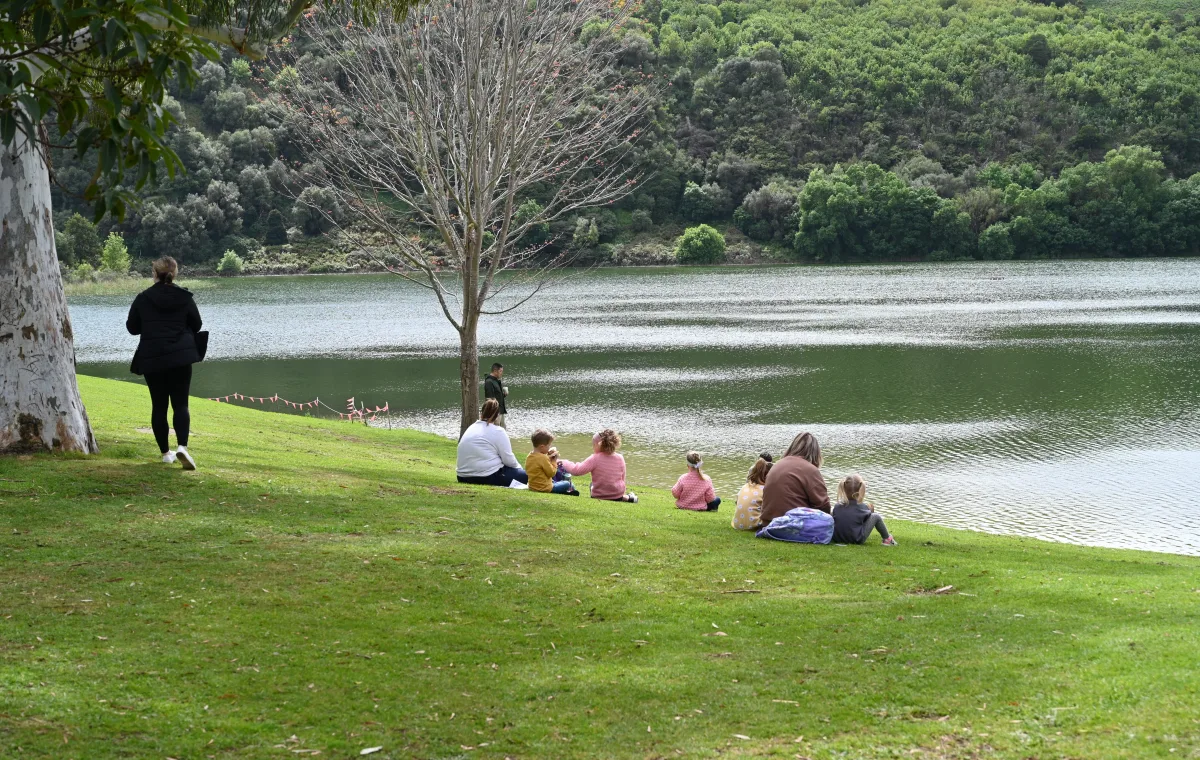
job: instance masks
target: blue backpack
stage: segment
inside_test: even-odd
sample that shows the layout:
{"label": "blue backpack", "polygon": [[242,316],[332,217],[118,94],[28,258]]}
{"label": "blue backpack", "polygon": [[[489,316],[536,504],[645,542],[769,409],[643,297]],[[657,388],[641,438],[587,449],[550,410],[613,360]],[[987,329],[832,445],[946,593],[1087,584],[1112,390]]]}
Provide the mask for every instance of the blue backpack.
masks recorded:
{"label": "blue backpack", "polygon": [[828,544],[831,542],[834,531],[834,522],[832,516],[818,510],[803,507],[790,510],[785,514],[774,519],[756,533],[757,537],[797,543]]}

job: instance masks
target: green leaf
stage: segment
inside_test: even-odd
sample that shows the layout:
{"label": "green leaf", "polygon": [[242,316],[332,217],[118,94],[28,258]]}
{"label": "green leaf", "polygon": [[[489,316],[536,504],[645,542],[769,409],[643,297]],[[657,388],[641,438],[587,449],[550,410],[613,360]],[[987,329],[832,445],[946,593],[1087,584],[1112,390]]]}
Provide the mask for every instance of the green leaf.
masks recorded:
{"label": "green leaf", "polygon": [[66,134],[74,123],[78,113],[77,101],[70,99],[63,99],[58,105],[57,109],[58,119],[58,126],[61,134]]}
{"label": "green leaf", "polygon": [[0,113],[0,140],[6,145],[11,144],[16,134],[17,124],[14,114],[11,112]]}
{"label": "green leaf", "polygon": [[156,57],[151,65],[151,70],[155,80],[162,81],[167,69],[171,63],[171,59],[165,55]]}
{"label": "green leaf", "polygon": [[29,120],[33,122],[37,122],[41,120],[43,114],[43,110],[38,100],[30,94],[26,93],[19,96],[18,100]]}
{"label": "green leaf", "polygon": [[132,34],[137,52],[137,56],[139,61],[144,63],[147,59],[148,51],[148,44],[145,36],[140,30],[134,30]]}
{"label": "green leaf", "polygon": [[99,166],[102,173],[108,173],[112,171],[115,161],[114,141],[110,140],[106,140],[99,145]]}
{"label": "green leaf", "polygon": [[109,19],[105,29],[105,48],[107,55],[114,55],[123,30],[122,26],[117,18],[114,17]]}
{"label": "green leaf", "polygon": [[49,10],[44,7],[40,7],[34,12],[33,21],[33,32],[35,44],[39,46],[44,45],[49,36],[52,24],[53,17]]}
{"label": "green leaf", "polygon": [[111,78],[104,81],[104,85],[105,97],[107,101],[112,107],[109,113],[118,113],[123,104],[123,97]]}

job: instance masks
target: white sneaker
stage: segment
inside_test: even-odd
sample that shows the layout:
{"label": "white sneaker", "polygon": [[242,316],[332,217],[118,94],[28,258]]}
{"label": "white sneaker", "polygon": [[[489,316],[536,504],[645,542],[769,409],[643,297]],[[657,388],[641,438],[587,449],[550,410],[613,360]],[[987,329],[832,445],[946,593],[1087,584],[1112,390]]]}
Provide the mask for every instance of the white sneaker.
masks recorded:
{"label": "white sneaker", "polygon": [[165,464],[173,464],[176,460],[176,454],[173,452],[167,452],[162,455],[162,462]]}
{"label": "white sneaker", "polygon": [[195,461],[188,451],[185,446],[180,446],[177,450],[176,455],[184,470],[196,470],[196,465]]}

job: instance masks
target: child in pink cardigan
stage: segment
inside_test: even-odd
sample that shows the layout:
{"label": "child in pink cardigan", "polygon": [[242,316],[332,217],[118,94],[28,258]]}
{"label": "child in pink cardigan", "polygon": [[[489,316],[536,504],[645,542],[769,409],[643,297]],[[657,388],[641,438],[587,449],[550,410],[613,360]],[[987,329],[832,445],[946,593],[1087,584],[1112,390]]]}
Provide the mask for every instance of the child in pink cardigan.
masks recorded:
{"label": "child in pink cardigan", "polygon": [[592,498],[606,500],[637,503],[638,497],[633,492],[626,492],[626,466],[622,455],[616,452],[621,442],[619,435],[611,429],[605,429],[593,436],[593,454],[579,464],[560,459],[563,469],[573,475],[592,474],[592,480],[590,489]]}
{"label": "child in pink cardigan", "polygon": [[685,474],[681,475],[672,490],[672,494],[676,499],[676,508],[694,511],[716,511],[722,501],[716,495],[711,479],[702,472],[701,468],[703,463],[699,453],[692,451],[686,455],[688,470]]}

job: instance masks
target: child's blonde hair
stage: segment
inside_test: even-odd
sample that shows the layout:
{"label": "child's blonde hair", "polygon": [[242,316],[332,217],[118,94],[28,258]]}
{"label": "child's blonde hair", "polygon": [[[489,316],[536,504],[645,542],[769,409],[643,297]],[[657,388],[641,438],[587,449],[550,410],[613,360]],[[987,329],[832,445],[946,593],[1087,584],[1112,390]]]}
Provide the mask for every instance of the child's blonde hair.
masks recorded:
{"label": "child's blonde hair", "polygon": [[597,445],[602,453],[611,454],[615,453],[621,445],[621,439],[618,433],[611,429],[605,429],[595,434],[593,438],[594,445]]}
{"label": "child's blonde hair", "polygon": [[547,445],[551,443],[555,440],[555,436],[547,430],[538,428],[540,429],[535,430],[531,436],[531,443],[535,448],[542,445]]}
{"label": "child's blonde hair", "polygon": [[866,482],[857,474],[852,474],[840,480],[837,490],[837,503],[862,503],[866,492]]}
{"label": "child's blonde hair", "polygon": [[772,456],[768,453],[762,453],[759,457],[748,473],[747,482],[754,485],[765,485],[767,476],[773,465]]}
{"label": "child's blonde hair", "polygon": [[689,451],[686,456],[686,460],[690,468],[695,470],[696,472],[702,479],[706,477],[703,473],[701,468],[702,462],[702,457],[697,451]]}

